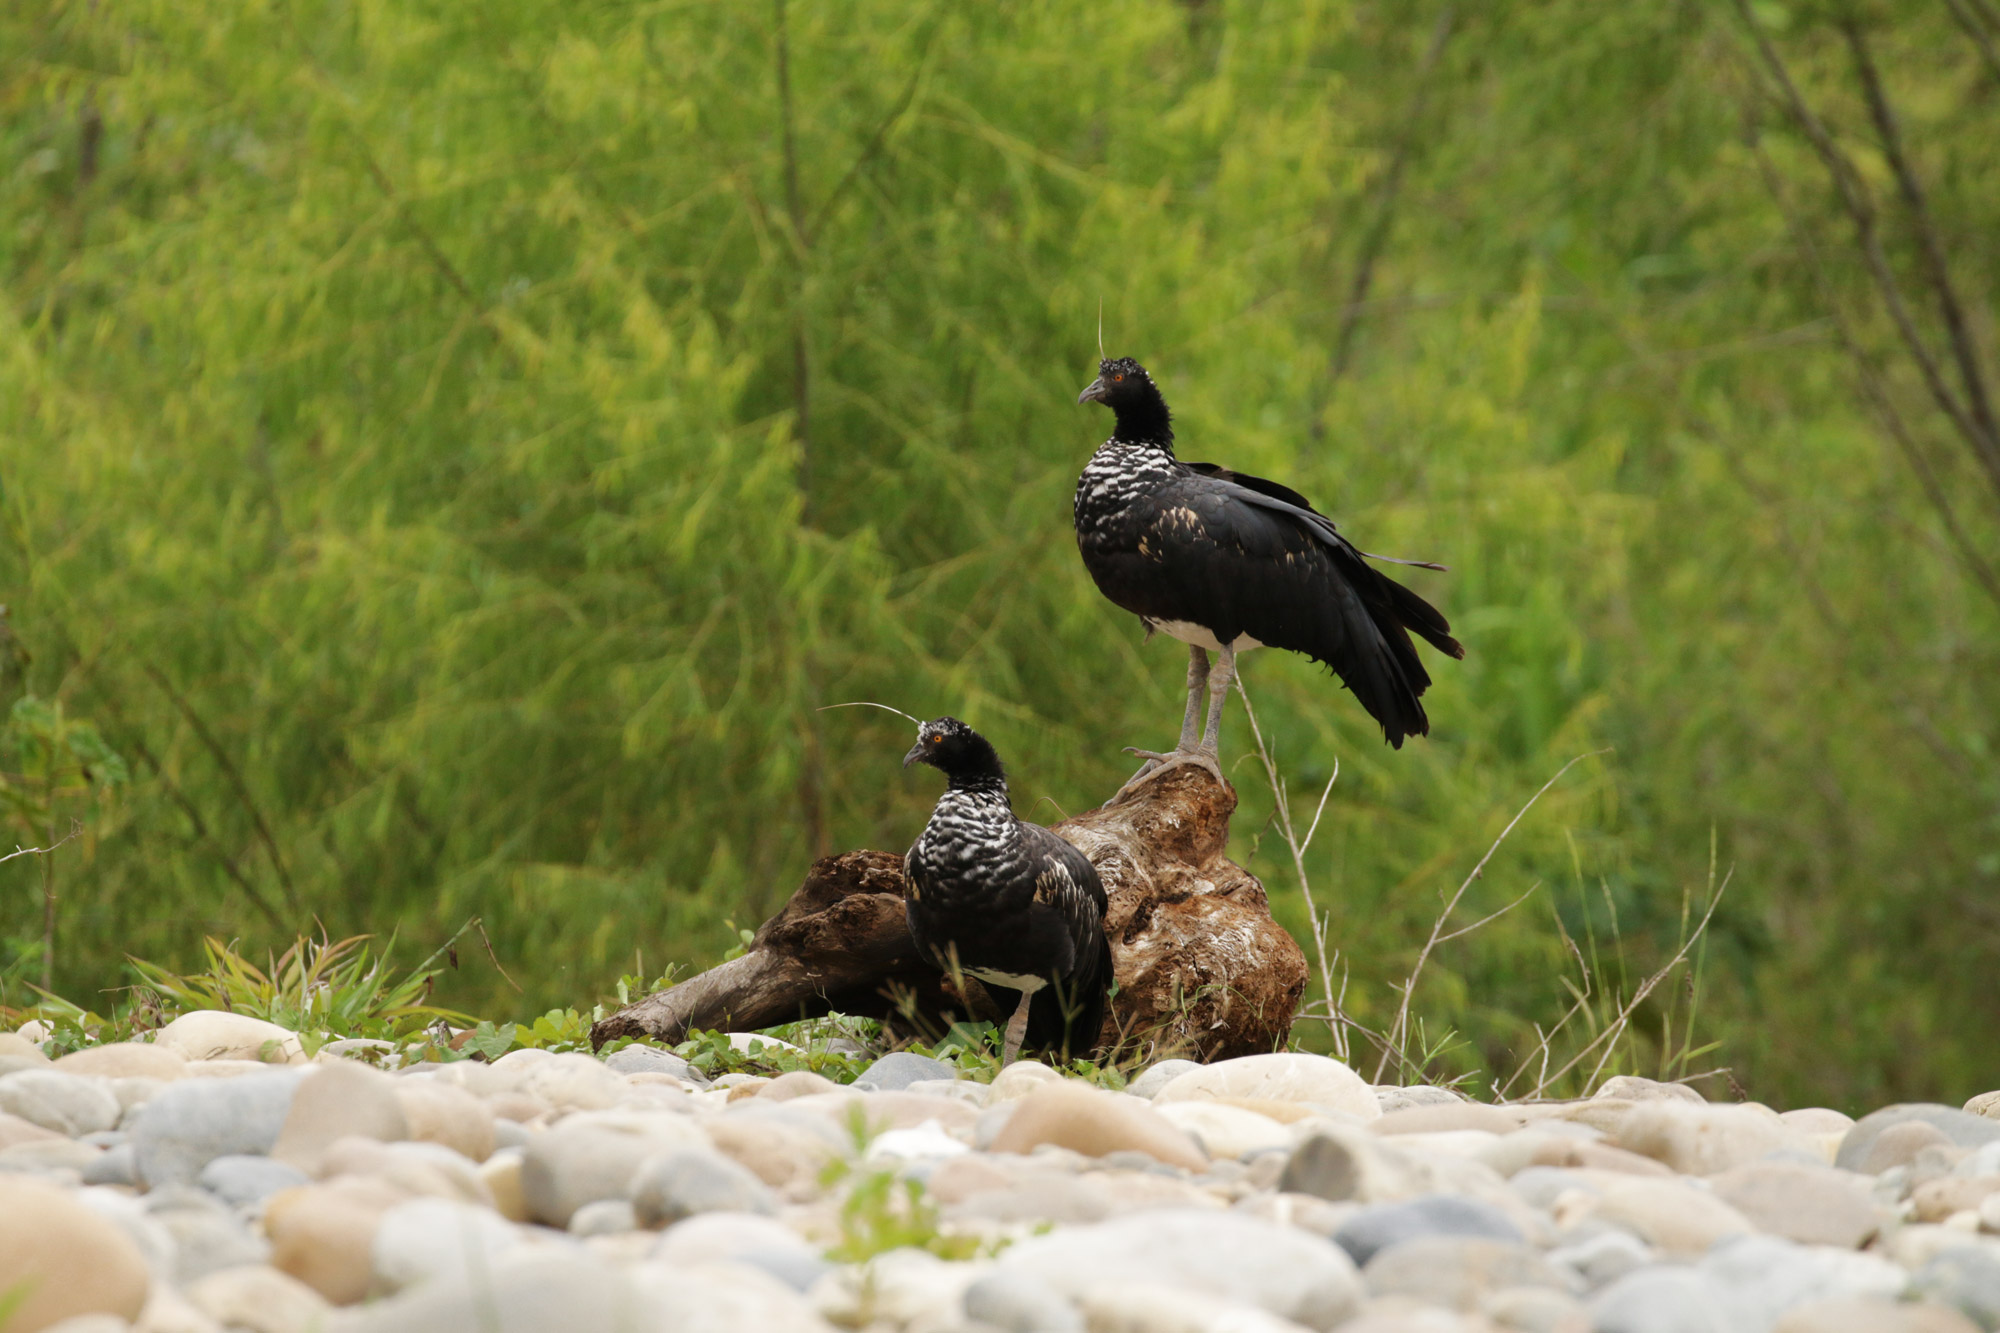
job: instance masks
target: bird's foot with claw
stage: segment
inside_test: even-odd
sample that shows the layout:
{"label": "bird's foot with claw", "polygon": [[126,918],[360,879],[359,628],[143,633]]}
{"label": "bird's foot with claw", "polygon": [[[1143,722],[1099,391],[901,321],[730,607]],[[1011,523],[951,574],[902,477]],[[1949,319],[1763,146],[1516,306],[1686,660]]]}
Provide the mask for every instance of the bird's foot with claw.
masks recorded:
{"label": "bird's foot with claw", "polygon": [[1172,768],[1184,765],[1194,765],[1204,768],[1223,785],[1227,783],[1215,755],[1201,750],[1177,750],[1163,754],[1128,746],[1126,752],[1144,758],[1146,762],[1104,805],[1108,807],[1130,799],[1139,787]]}

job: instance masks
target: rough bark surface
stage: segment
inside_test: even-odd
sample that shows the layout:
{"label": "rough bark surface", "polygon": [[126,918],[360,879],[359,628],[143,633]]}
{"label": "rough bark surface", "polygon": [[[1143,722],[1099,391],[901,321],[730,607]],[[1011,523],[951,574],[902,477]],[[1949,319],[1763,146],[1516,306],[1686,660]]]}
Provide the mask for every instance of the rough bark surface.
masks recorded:
{"label": "rough bark surface", "polygon": [[1168,769],[1121,802],[1078,815],[1054,827],[1092,860],[1110,898],[1106,922],[1119,989],[1102,1035],[1107,1043],[1123,1038],[1159,1041],[1163,1053],[1210,1061],[1267,1051],[1283,1046],[1308,977],[1305,957],[1295,940],[1271,918],[1267,895],[1258,879],[1223,855],[1236,792],[1200,767],[1185,765]]}
{"label": "rough bark surface", "polygon": [[[1256,878],[1222,856],[1236,794],[1200,767],[1182,766],[1167,770],[1123,800],[1053,826],[1095,863],[1110,898],[1106,922],[1118,985],[1102,1039],[1157,1044],[1161,1053],[1210,1060],[1269,1050],[1284,1041],[1306,981],[1305,958],[1294,940],[1271,918],[1266,894]],[[968,1013],[991,1020],[1001,1015],[971,980],[962,995],[918,957],[904,921],[901,855],[864,849],[819,859],[787,905],[760,928],[746,954],[628,1006],[593,1027],[594,1043],[632,1035],[677,1042],[692,1028],[749,1030],[833,1011],[885,1019],[899,1028],[934,1036]]]}

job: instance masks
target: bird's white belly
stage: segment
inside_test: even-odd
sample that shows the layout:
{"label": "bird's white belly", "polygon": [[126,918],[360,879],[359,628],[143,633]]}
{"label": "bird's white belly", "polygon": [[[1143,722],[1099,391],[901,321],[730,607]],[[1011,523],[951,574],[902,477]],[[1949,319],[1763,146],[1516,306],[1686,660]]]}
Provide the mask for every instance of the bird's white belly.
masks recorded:
{"label": "bird's white belly", "polygon": [[993,970],[966,968],[967,973],[982,982],[1025,993],[1032,993],[1047,985],[1047,979],[1041,976],[1012,974]]}
{"label": "bird's white belly", "polygon": [[[1154,629],[1178,640],[1214,652],[1222,652],[1224,647],[1208,627],[1186,621],[1170,620],[1152,620],[1147,623]],[[1246,634],[1239,635],[1228,647],[1232,652],[1239,653],[1263,646],[1262,642]]]}

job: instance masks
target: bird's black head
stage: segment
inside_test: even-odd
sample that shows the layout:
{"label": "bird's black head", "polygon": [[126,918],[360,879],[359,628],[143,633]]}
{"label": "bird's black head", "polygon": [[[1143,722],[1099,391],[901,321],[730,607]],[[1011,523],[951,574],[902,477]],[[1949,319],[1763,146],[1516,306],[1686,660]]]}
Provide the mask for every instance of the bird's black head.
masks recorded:
{"label": "bird's black head", "polygon": [[988,741],[959,719],[947,716],[920,725],[917,741],[903,758],[905,768],[914,762],[922,762],[943,771],[954,786],[1004,782],[1004,771],[996,752]]}
{"label": "bird's black head", "polygon": [[1078,403],[1101,402],[1113,410],[1117,419],[1117,434],[1120,439],[1166,441],[1172,438],[1169,410],[1157,386],[1142,365],[1130,358],[1101,360],[1098,377],[1079,394]]}

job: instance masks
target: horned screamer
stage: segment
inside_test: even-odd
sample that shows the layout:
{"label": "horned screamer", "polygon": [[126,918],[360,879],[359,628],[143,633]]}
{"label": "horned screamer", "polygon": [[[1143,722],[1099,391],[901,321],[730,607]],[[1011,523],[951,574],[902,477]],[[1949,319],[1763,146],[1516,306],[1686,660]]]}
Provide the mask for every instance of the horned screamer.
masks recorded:
{"label": "horned screamer", "polygon": [[[1102,593],[1147,626],[1190,644],[1188,694],[1179,744],[1170,755],[1136,750],[1148,758],[1135,783],[1168,762],[1198,762],[1221,776],[1217,758],[1220,713],[1241,652],[1264,645],[1298,651],[1331,668],[1399,749],[1406,736],[1429,734],[1429,720],[1419,699],[1431,682],[1408,631],[1455,659],[1465,655],[1443,615],[1417,594],[1375,570],[1358,550],[1306,498],[1282,484],[1175,457],[1170,411],[1158,387],[1139,362],[1107,359],[1077,401],[1103,403],[1116,414],[1115,432],[1094,454],[1078,479],[1073,522],[1083,562]],[[1196,731],[1203,688],[1208,692],[1207,721],[1198,742]]]}
{"label": "horned screamer", "polygon": [[1087,1054],[1097,1043],[1112,975],[1112,959],[1103,924],[1108,898],[1095,868],[1084,854],[1052,831],[1014,816],[1002,765],[991,744],[965,723],[948,716],[924,723],[903,764],[924,763],[942,770],[950,783],[905,859],[905,905],[909,929],[921,952],[944,972],[974,977],[1014,1010],[1004,1033],[1003,1063],[1011,1062],[1024,1045],[1062,1057]]}

